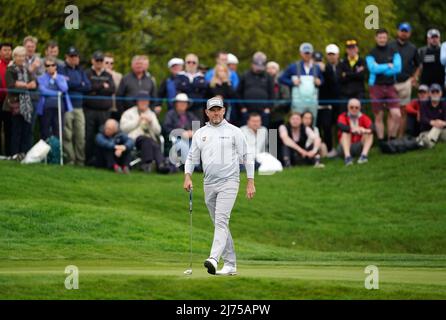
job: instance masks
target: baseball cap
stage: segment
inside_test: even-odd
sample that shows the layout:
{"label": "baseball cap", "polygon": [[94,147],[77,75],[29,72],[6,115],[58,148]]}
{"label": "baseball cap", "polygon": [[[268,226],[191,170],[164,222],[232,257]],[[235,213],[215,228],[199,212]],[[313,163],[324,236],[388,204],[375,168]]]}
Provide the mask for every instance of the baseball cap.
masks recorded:
{"label": "baseball cap", "polygon": [[406,22],[403,22],[399,24],[398,29],[400,31],[412,32],[411,31],[411,26],[410,24]]}
{"label": "baseball cap", "polygon": [[174,66],[175,65],[184,65],[184,60],[180,58],[173,58],[168,61],[168,68],[170,68]]}
{"label": "baseball cap", "polygon": [[306,42],[301,44],[299,50],[300,52],[309,53],[313,53],[314,51],[312,44]]}
{"label": "baseball cap", "polygon": [[209,99],[207,102],[207,110],[208,110],[214,107],[218,107],[223,108],[224,106],[223,101],[222,99],[218,97],[216,97]]}
{"label": "baseball cap", "polygon": [[175,98],[175,101],[184,102],[189,102],[189,98],[188,98],[187,94],[183,93],[178,93]]}
{"label": "baseball cap", "polygon": [[339,47],[337,45],[333,44],[329,44],[326,48],[326,53],[328,54],[332,53],[333,54],[339,54]]}
{"label": "baseball cap", "polygon": [[150,96],[148,92],[146,91],[139,91],[136,95],[136,101],[148,101],[150,100]]}
{"label": "baseball cap", "polygon": [[239,60],[238,59],[234,54],[230,53],[228,53],[227,58],[227,64],[239,64]]}
{"label": "baseball cap", "polygon": [[259,51],[260,52],[257,52],[253,55],[252,62],[259,70],[264,70],[266,67],[267,58],[265,54],[264,53]]}
{"label": "baseball cap", "polygon": [[423,91],[427,92],[429,91],[429,87],[427,85],[423,84],[421,84],[420,86],[419,84],[418,91]]}
{"label": "baseball cap", "polygon": [[434,37],[435,36],[440,37],[440,33],[439,30],[435,29],[430,29],[427,33],[427,37],[430,38]]}
{"label": "baseball cap", "polygon": [[79,52],[78,51],[74,46],[70,46],[67,51],[66,54],[70,56],[79,56]]}
{"label": "baseball cap", "polygon": [[95,51],[93,54],[92,58],[95,60],[104,60],[104,54],[100,51]]}
{"label": "baseball cap", "polygon": [[356,47],[358,44],[356,40],[354,39],[349,39],[351,40],[347,40],[346,43],[346,47],[350,48],[352,47]]}
{"label": "baseball cap", "polygon": [[313,59],[317,62],[321,62],[323,59],[323,54],[321,52],[317,51],[316,50],[313,54]]}
{"label": "baseball cap", "polygon": [[430,92],[435,91],[442,91],[442,87],[438,84],[435,83],[431,85],[429,89]]}

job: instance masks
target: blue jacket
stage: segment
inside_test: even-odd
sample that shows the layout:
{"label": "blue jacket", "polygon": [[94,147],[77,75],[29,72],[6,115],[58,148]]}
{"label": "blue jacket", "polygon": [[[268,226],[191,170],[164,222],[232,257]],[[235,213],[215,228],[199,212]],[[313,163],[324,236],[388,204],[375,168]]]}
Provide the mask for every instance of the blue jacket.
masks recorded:
{"label": "blue jacket", "polygon": [[107,137],[103,132],[103,128],[96,136],[96,144],[100,147],[111,150],[114,150],[115,146],[118,145],[125,145],[127,150],[130,151],[134,147],[134,143],[132,139],[128,137],[125,133],[120,132],[116,133],[113,137]]}
{"label": "blue jacket", "polygon": [[37,78],[39,90],[41,94],[36,110],[38,115],[43,115],[45,104],[46,97],[51,96],[57,96],[58,92],[63,92],[63,98],[65,110],[69,112],[73,110],[71,100],[68,94],[68,86],[64,76],[59,74],[56,75],[55,83],[59,89],[59,90],[48,89],[51,77],[48,73],[46,73]]}
{"label": "blue jacket", "polygon": [[[310,69],[308,74],[305,71],[304,64],[303,60],[300,60],[300,61],[290,64],[282,74],[279,78],[279,83],[281,83],[290,87],[290,88],[294,86],[292,79],[292,76],[296,76],[297,75],[301,76],[305,75],[313,75],[321,80],[321,86],[324,81],[323,75],[319,67],[319,65],[315,64],[314,63]],[[300,64],[300,71],[298,75],[298,71],[297,64]]]}
{"label": "blue jacket", "polygon": [[[368,85],[374,85],[379,75],[383,76],[387,78],[394,78],[394,83],[396,80],[396,75],[401,72],[402,68],[402,60],[400,55],[397,51],[393,53],[392,63],[393,65],[392,69],[387,63],[377,63],[375,56],[372,54],[367,55],[366,58],[367,67],[369,71],[369,78]],[[372,50],[373,51],[370,53],[377,52]]]}
{"label": "blue jacket", "polygon": [[[236,89],[238,86],[239,82],[239,78],[236,72],[229,70],[230,72],[230,76],[229,76],[231,83],[232,88]],[[206,72],[205,77],[206,82],[209,83],[214,75],[214,69],[211,69]]]}
{"label": "blue jacket", "polygon": [[68,93],[70,94],[73,107],[76,108],[82,108],[82,101],[83,103],[82,95],[88,93],[91,89],[91,83],[86,74],[81,67],[77,66],[75,68],[65,65],[58,70],[60,74],[64,75],[67,81],[68,87]]}

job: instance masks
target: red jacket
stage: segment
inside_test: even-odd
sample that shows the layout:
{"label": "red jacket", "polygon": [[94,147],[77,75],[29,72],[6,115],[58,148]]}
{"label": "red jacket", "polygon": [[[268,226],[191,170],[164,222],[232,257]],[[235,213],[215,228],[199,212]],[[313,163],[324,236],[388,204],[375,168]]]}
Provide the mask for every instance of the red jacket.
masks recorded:
{"label": "red jacket", "polygon": [[[0,102],[3,102],[7,94],[6,89],[7,88],[5,76],[8,63],[5,61],[1,59],[0,60]],[[0,104],[0,110],[2,106]]]}
{"label": "red jacket", "polygon": [[419,99],[413,99],[407,104],[405,108],[406,108],[406,112],[410,114],[416,115],[418,116],[420,111],[420,107],[421,105]]}
{"label": "red jacket", "polygon": [[[339,127],[338,133],[338,137],[339,141],[341,140],[342,132],[346,132],[351,133],[350,121],[350,117],[348,116],[347,112],[343,112],[345,113],[340,114],[337,121],[338,129]],[[372,122],[370,118],[366,115],[362,113],[358,120],[358,124],[359,126],[367,129],[371,129],[372,127]],[[358,142],[360,142],[362,138],[362,135],[358,134],[352,134],[351,137],[351,142],[352,144]]]}

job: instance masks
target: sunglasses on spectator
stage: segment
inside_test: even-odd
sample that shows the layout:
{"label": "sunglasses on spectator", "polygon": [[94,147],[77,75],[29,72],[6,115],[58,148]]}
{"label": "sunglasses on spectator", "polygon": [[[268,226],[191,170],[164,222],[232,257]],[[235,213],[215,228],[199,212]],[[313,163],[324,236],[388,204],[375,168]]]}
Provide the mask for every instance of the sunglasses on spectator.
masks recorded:
{"label": "sunglasses on spectator", "polygon": [[188,61],[185,63],[190,64],[197,64],[197,62],[195,61]]}
{"label": "sunglasses on spectator", "polygon": [[101,59],[95,59],[96,62],[102,62],[105,60]]}
{"label": "sunglasses on spectator", "polygon": [[349,109],[358,110],[360,109],[360,106],[358,105],[351,105],[350,104]]}
{"label": "sunglasses on spectator", "polygon": [[438,94],[440,94],[442,92],[438,90],[432,90],[431,93]]}
{"label": "sunglasses on spectator", "polygon": [[55,67],[57,65],[55,64],[45,64],[46,69],[47,68],[51,67]]}

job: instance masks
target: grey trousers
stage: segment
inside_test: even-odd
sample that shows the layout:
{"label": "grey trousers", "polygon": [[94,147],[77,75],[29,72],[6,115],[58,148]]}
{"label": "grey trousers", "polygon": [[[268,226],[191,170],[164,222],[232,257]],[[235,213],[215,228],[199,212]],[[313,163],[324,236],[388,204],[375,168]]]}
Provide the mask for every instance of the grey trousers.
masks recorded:
{"label": "grey trousers", "polygon": [[214,237],[210,255],[210,257],[215,259],[218,262],[222,258],[225,265],[236,267],[236,258],[233,240],[229,228],[229,221],[232,209],[234,205],[238,192],[239,186],[239,182],[235,181],[225,181],[212,184],[205,184],[204,186],[205,202],[210,214],[211,219],[214,225]]}

